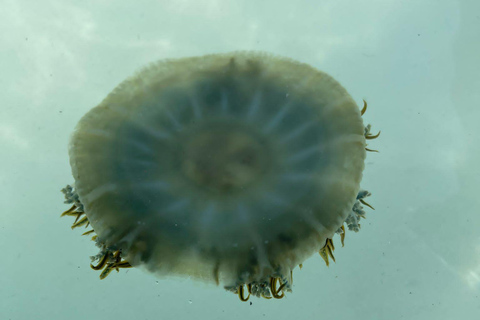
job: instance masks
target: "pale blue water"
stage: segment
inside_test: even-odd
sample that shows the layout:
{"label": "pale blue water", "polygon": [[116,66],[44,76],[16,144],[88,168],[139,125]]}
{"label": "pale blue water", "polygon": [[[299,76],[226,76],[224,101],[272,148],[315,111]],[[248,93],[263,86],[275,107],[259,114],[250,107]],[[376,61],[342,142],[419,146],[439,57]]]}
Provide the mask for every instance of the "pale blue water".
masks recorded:
{"label": "pale blue water", "polygon": [[[479,171],[480,69],[480,5],[475,1],[272,1],[141,1],[119,4],[114,1],[18,1],[0,0],[1,59],[0,148],[0,248],[4,256],[0,266],[0,319],[246,319],[443,319],[476,319],[480,317],[480,258]],[[160,59],[224,52],[236,50],[263,50],[300,60],[328,73],[344,85],[360,106],[363,98],[370,104],[364,120],[383,133],[368,145],[380,153],[368,153],[362,186],[373,194],[367,201],[376,208],[368,211],[360,233],[347,233],[343,249],[336,238],[335,262],[327,268],[318,254],[307,260],[301,270],[295,269],[293,291],[280,300],[251,299],[245,303],[221,288],[185,279],[160,279],[136,269],[122,270],[101,281],[89,265],[89,256],[97,253],[97,249],[80,230],[70,231],[71,219],[58,217],[66,209],[60,189],[73,182],[68,161],[67,146],[69,135],[81,116],[97,104],[121,81],[145,64]]]}

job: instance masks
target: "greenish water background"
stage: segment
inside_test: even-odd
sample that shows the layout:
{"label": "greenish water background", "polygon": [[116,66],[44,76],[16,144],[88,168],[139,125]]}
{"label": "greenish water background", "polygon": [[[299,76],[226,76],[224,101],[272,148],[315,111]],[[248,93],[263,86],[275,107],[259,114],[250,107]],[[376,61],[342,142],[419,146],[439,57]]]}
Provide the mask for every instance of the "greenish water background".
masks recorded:
{"label": "greenish water background", "polygon": [[[0,82],[0,248],[3,258],[0,264],[0,319],[245,319],[437,319],[478,319],[480,315],[480,219],[479,211],[480,108],[480,4],[476,1],[233,1],[229,0],[125,1],[28,1],[0,0],[0,61],[1,65]],[[264,50],[306,62],[328,73],[342,83],[360,105],[365,98],[370,105],[364,120],[383,132],[381,137],[370,144],[379,154],[368,154],[362,187],[373,193],[369,201],[377,210],[368,212],[360,233],[347,233],[345,248],[338,245],[335,254],[337,262],[327,269],[318,255],[306,261],[302,270],[295,270],[293,293],[281,300],[250,299],[251,303],[242,303],[233,295],[219,288],[185,279],[159,279],[135,269],[114,274],[102,282],[89,267],[89,256],[98,252],[92,243],[78,231],[70,231],[71,219],[58,217],[67,207],[59,190],[72,181],[67,154],[68,137],[80,117],[99,102],[122,80],[147,63],[160,59],[231,51],[236,50]]]}

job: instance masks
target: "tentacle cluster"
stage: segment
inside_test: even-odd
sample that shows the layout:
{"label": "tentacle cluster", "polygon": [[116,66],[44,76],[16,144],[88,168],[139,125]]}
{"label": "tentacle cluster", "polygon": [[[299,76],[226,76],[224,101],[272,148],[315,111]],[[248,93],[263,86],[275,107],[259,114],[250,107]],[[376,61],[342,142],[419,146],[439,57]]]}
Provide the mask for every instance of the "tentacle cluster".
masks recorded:
{"label": "tentacle cluster", "polygon": [[[285,291],[291,291],[291,286],[289,281],[285,277],[279,276],[271,276],[268,280],[260,282],[242,283],[235,286],[229,287],[225,287],[225,289],[234,293],[238,295],[239,299],[242,301],[248,301],[251,296],[261,297],[267,299],[282,299],[285,295]],[[248,293],[247,295],[245,291],[245,287]]]}
{"label": "tentacle cluster", "polygon": [[[374,210],[374,208],[363,199],[371,195],[371,193],[365,190],[360,190],[357,195],[356,200],[350,213],[344,222],[348,225],[347,226],[350,231],[358,232],[361,226],[359,222],[361,218],[366,218],[366,214],[363,208],[362,204]],[[329,266],[329,256],[335,263],[335,259],[333,255],[333,252],[335,248],[332,239],[327,239],[325,245],[320,249],[319,254],[324,260],[327,266]],[[381,130],[376,135],[370,134],[371,126],[369,123],[365,128],[364,133],[365,139],[370,140],[376,139],[380,136]],[[344,241],[346,232],[343,224],[336,232],[341,238],[342,248],[344,245]],[[361,111],[361,115],[363,116],[367,109],[367,102],[363,99],[364,105]],[[376,150],[365,148],[365,150],[372,152],[379,152]]]}
{"label": "tentacle cluster", "polygon": [[120,268],[131,268],[130,263],[122,258],[122,253],[121,249],[116,248],[112,247],[106,247],[106,245],[98,241],[98,238],[96,243],[101,249],[99,253],[95,256],[91,256],[92,262],[99,260],[97,265],[90,265],[93,270],[102,270],[100,275],[100,279],[105,279],[109,275],[111,271],[116,270],[118,273]]}
{"label": "tentacle cluster", "polygon": [[[100,279],[104,279],[109,275],[111,271],[115,270],[118,272],[120,268],[128,268],[132,267],[126,260],[122,259],[121,254],[122,253],[120,249],[112,247],[107,247],[106,245],[99,241],[97,235],[93,235],[92,239],[100,249],[100,252],[95,256],[91,256],[92,262],[99,260],[97,265],[89,264],[93,270],[101,270]],[[65,197],[64,203],[70,204],[73,203],[71,208],[61,214],[61,216],[74,216],[75,220],[71,228],[74,229],[78,227],[85,226],[86,229],[90,224],[84,210],[84,207],[80,200],[78,195],[75,191],[74,187],[68,185],[61,190]],[[81,235],[89,235],[94,233],[93,229],[85,232]]]}
{"label": "tentacle cluster", "polygon": [[[379,131],[376,135],[370,134],[371,126],[369,123],[365,128],[364,135],[366,140],[372,140],[378,138],[380,135],[381,131]],[[361,115],[363,116],[367,109],[367,102],[364,100],[363,99],[364,105],[361,111]],[[368,149],[370,148],[365,148],[366,151],[373,152],[378,152],[378,150]]]}
{"label": "tentacle cluster", "polygon": [[[60,191],[64,193],[65,199],[64,203],[73,205],[66,211],[61,214],[61,216],[74,216],[75,220],[71,227],[73,229],[83,226],[86,228],[90,225],[87,217],[85,214],[84,207],[80,200],[78,195],[75,191],[73,187],[68,185]],[[84,233],[84,235],[88,234],[93,233],[93,229]]]}

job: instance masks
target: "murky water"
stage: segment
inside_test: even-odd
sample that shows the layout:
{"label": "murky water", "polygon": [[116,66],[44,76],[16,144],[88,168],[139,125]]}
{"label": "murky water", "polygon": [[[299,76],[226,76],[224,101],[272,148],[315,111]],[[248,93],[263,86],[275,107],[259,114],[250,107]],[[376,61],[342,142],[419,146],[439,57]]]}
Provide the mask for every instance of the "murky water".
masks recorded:
{"label": "murky water", "polygon": [[[411,2],[387,1],[215,1],[141,1],[119,4],[113,1],[87,2],[50,1],[40,2],[2,0],[1,41],[2,85],[0,112],[0,245],[4,258],[0,266],[0,319],[193,319],[240,319],[251,317],[266,319],[316,318],[329,319],[477,319],[480,315],[480,223],[478,191],[480,183],[479,74],[480,5],[473,1],[423,1]],[[286,292],[283,299],[266,299],[251,297],[246,303],[221,287],[183,278],[159,278],[136,268],[115,270],[104,280],[99,280],[99,273],[91,270],[89,257],[99,252],[82,228],[70,229],[73,219],[59,217],[68,208],[59,189],[73,182],[68,156],[68,139],[78,120],[123,80],[144,65],[156,60],[228,52],[237,50],[259,50],[286,56],[309,64],[331,75],[345,87],[361,108],[364,98],[369,104],[363,121],[372,124],[372,132],[382,131],[379,138],[368,142],[368,147],[380,151],[368,153],[361,187],[373,193],[367,200],[376,210],[368,210],[359,233],[347,232],[343,248],[338,235],[334,238],[336,262],[327,267],[319,255],[314,255],[293,271],[293,292]]]}

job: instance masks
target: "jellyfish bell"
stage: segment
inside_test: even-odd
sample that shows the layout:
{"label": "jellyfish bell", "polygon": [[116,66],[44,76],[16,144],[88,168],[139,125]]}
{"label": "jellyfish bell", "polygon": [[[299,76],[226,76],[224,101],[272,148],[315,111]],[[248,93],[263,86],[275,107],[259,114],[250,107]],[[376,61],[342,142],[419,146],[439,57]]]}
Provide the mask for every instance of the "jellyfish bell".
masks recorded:
{"label": "jellyfish bell", "polygon": [[330,76],[310,66],[289,59],[258,52],[235,52],[161,61],[150,65],[122,83],[80,120],[71,137],[69,148],[70,162],[75,183],[63,189],[67,202],[73,206],[63,214],[77,217],[72,227],[92,226],[85,234],[92,234],[101,252],[93,258],[92,268],[100,271],[102,280],[112,271],[130,267],[141,267],[160,276],[171,275],[188,276],[222,285],[246,301],[250,295],[279,298],[292,287],[292,270],[314,253],[319,253],[328,265],[334,249],[332,238],[336,232],[344,243],[345,223],[350,230],[358,231],[360,217],[364,217],[364,198],[370,194],[360,189],[366,151],[366,139],[376,138],[363,123],[362,116],[366,109],[361,110],[343,87]]}

